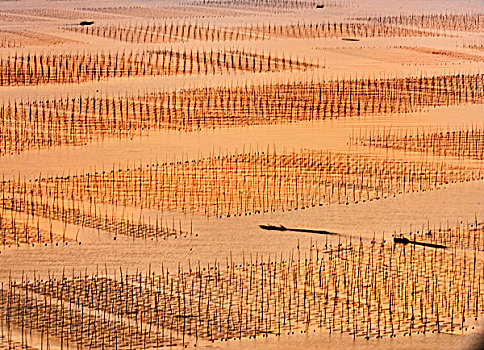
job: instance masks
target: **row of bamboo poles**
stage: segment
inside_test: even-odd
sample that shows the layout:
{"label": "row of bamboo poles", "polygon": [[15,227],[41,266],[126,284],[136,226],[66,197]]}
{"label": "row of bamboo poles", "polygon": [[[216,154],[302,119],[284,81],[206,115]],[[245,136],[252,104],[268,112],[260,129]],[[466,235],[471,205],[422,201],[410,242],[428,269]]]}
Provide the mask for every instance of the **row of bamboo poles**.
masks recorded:
{"label": "row of bamboo poles", "polygon": [[356,19],[361,20],[365,20],[371,22],[375,22],[390,25],[422,28],[437,29],[441,29],[459,31],[482,32],[484,29],[484,14],[480,13],[454,14],[445,13],[441,14],[420,14],[392,16],[383,16],[375,17],[370,16]]}
{"label": "row of bamboo poles", "polygon": [[304,70],[317,68],[317,65],[286,57],[279,57],[269,54],[265,55],[243,50],[191,50],[172,49],[168,50],[97,53],[55,54],[30,53],[0,58],[0,86],[20,86],[29,85],[79,83],[93,81],[104,80],[117,77],[155,76],[164,75],[192,75],[229,73],[241,71],[257,73],[290,70]]}
{"label": "row of bamboo poles", "polygon": [[405,28],[375,23],[356,23],[352,22],[344,23],[337,22],[301,23],[288,25],[266,24],[246,25],[242,27],[219,26],[207,24],[166,22],[150,24],[146,23],[123,25],[98,25],[90,27],[66,26],[62,29],[80,33],[134,43],[160,43],[183,42],[191,40],[210,41],[225,41],[262,40],[276,38],[330,38],[353,37],[363,38],[374,37],[398,37],[421,36],[439,36],[444,35],[437,32]]}
{"label": "row of bamboo poles", "polygon": [[478,42],[476,42],[472,43],[464,44],[464,47],[467,48],[473,49],[475,50],[484,51],[484,44],[482,42],[476,43]]}
{"label": "row of bamboo poles", "polygon": [[190,5],[205,6],[232,6],[255,7],[259,7],[275,9],[293,10],[313,8],[316,8],[317,2],[313,0],[196,0],[189,3]]}
{"label": "row of bamboo poles", "polygon": [[467,75],[457,74],[410,78],[368,79],[350,79],[320,82],[288,83],[271,83],[254,86],[243,86],[191,89],[146,94],[105,97],[64,98],[59,100],[15,101],[0,105],[0,155],[67,145],[81,145],[110,138],[129,138],[146,135],[151,131],[166,129],[189,131],[245,126],[275,124],[321,120],[332,118],[380,115],[415,112],[438,106],[446,106],[467,103],[481,103],[484,99],[484,74]]}
{"label": "row of bamboo poles", "polygon": [[50,221],[48,230],[41,226],[39,217],[23,217],[16,212],[7,211],[2,208],[0,212],[0,239],[3,247],[19,246],[24,244],[29,245],[39,244],[38,245],[50,243],[52,244],[62,242],[62,243],[69,242],[65,235],[61,234],[52,228],[52,224]]}
{"label": "row of bamboo poles", "polygon": [[410,133],[407,129],[370,130],[366,130],[357,134],[351,135],[350,142],[352,144],[362,145],[390,149],[395,149],[414,152],[421,152],[428,153],[439,156],[447,156],[479,160],[484,160],[484,132],[482,127],[473,127],[463,130],[435,130],[427,131],[420,129]]}
{"label": "row of bamboo poles", "polygon": [[81,9],[53,8],[24,8],[22,9],[15,9],[4,11],[3,10],[2,14],[10,14],[20,16],[27,16],[30,18],[34,18],[35,21],[39,21],[39,19],[47,18],[49,20],[53,19],[64,20],[83,20],[87,18],[91,20],[112,19],[113,17],[106,14],[98,13],[93,13],[96,11],[92,11],[86,12]]}
{"label": "row of bamboo poles", "polygon": [[[94,205],[91,201],[88,206],[78,202],[66,200],[60,200],[56,197],[51,198],[35,197],[27,193],[17,197],[4,191],[0,211],[0,244],[4,247],[19,246],[25,244],[32,246],[71,242],[79,242],[78,235],[80,230],[85,228],[111,235],[115,240],[118,235],[129,237],[133,239],[140,238],[144,239],[165,240],[169,238],[174,238],[192,236],[194,232],[182,230],[181,223],[175,224],[174,219],[170,223],[160,215],[154,218],[144,218],[142,214],[136,215],[118,207],[106,208]],[[68,225],[73,225],[78,232],[66,232]],[[63,228],[53,228],[53,223]],[[69,231],[74,230],[70,226]]]}
{"label": "row of bamboo poles", "polygon": [[471,53],[460,52],[453,50],[447,50],[431,48],[421,47],[408,47],[405,49],[429,55],[438,56],[444,58],[448,58],[452,60],[457,60],[471,62],[484,62],[484,56],[479,54]]}
{"label": "row of bamboo poles", "polygon": [[31,31],[23,30],[9,30],[0,30],[0,48],[19,48],[27,46],[57,45],[68,42],[72,42],[71,40],[51,35],[42,34]]}
{"label": "row of bamboo poles", "polygon": [[484,259],[475,251],[459,251],[455,249],[432,249],[373,241],[365,244],[361,241],[355,244],[349,242],[312,248],[309,253],[293,252],[286,258],[251,256],[234,263],[231,259],[202,267],[200,263],[172,272],[162,267],[158,274],[149,270],[142,273],[98,271],[47,276],[23,275],[21,280],[4,282],[0,291],[0,331],[4,340],[20,342],[23,349],[36,341],[38,349],[48,349],[54,345],[61,348],[126,349],[171,346],[203,346],[210,342],[314,332],[320,330],[326,333],[341,333],[356,337],[381,339],[430,333],[462,334],[473,329],[484,313]]}
{"label": "row of bamboo poles", "polygon": [[[134,165],[124,169],[115,169],[52,177],[45,177],[26,182],[19,179],[1,182],[4,197],[21,200],[19,207],[27,208],[38,202],[37,206],[42,208],[42,204],[55,202],[59,209],[41,209],[59,212],[65,203],[70,200],[82,202],[85,207],[94,207],[99,204],[117,206],[201,214],[211,217],[229,217],[290,210],[295,210],[324,205],[357,203],[395,196],[402,193],[432,190],[448,184],[483,179],[482,169],[477,167],[420,161],[410,161],[374,156],[366,156],[358,154],[303,150],[299,152],[280,154],[265,152],[214,156],[196,160]],[[7,208],[14,210],[15,206],[7,202]]]}
{"label": "row of bamboo poles", "polygon": [[[181,6],[159,7],[131,6],[104,6],[102,7],[81,7],[76,10],[85,11],[95,14],[95,16],[105,16],[112,19],[112,15],[135,18],[160,19],[164,20],[169,19],[221,18],[247,16],[247,11],[243,10],[226,8],[212,8],[201,6]],[[83,15],[83,18],[90,17],[88,18],[96,19],[95,18]],[[258,14],[252,11],[251,15],[256,15]]]}

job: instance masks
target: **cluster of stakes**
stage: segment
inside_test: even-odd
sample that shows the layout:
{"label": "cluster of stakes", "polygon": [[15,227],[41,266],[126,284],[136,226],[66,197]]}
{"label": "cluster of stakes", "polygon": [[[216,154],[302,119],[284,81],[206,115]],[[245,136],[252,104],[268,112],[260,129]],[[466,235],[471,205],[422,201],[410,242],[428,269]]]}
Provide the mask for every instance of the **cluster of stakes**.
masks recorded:
{"label": "cluster of stakes", "polygon": [[164,22],[148,24],[144,23],[138,24],[132,24],[124,26],[118,25],[101,25],[89,27],[71,27],[67,26],[63,29],[86,34],[123,41],[137,43],[159,43],[182,42],[190,40],[213,41],[225,41],[248,40],[265,39],[255,27],[237,28],[227,28],[212,26],[208,24],[185,24]]}
{"label": "cluster of stakes", "polygon": [[[0,243],[3,247],[20,246],[21,244],[36,245],[72,242],[78,241],[79,230],[86,228],[109,234],[115,237],[119,235],[135,238],[166,239],[170,237],[185,237],[194,235],[191,229],[189,233],[181,229],[181,223],[175,228],[174,218],[170,224],[161,217],[145,219],[141,213],[136,215],[125,208],[107,208],[100,206],[92,205],[85,207],[82,203],[64,200],[60,203],[57,197],[47,198],[34,198],[25,193],[22,197],[8,196],[4,191],[0,213]],[[77,232],[66,232],[68,224],[77,228]]]}
{"label": "cluster of stakes", "polygon": [[407,130],[371,130],[358,134],[352,135],[350,143],[360,145],[365,145],[375,147],[395,149],[407,151],[429,153],[439,156],[448,156],[478,160],[484,160],[484,132],[481,128],[473,127],[465,130],[436,130],[428,132],[422,131],[423,130],[412,133]]}
{"label": "cluster of stakes", "polygon": [[12,246],[19,246],[22,244],[42,244],[58,242],[66,242],[66,239],[65,235],[61,235],[49,225],[49,230],[46,230],[40,223],[40,217],[22,217],[16,212],[8,211],[2,208],[0,214],[0,239],[3,247]]}
{"label": "cluster of stakes", "polygon": [[87,18],[93,20],[108,19],[113,17],[108,15],[100,13],[94,13],[95,11],[86,12],[79,9],[69,9],[65,8],[61,9],[51,8],[27,8],[23,9],[18,9],[8,10],[1,13],[6,14],[10,14],[20,16],[24,16],[33,17],[37,21],[44,18],[52,19],[75,20],[81,20]]}
{"label": "cluster of stakes", "polygon": [[[0,238],[4,246],[76,241],[80,228],[88,228],[108,233],[115,237],[119,234],[134,238],[162,239],[192,235],[192,228],[189,232],[182,230],[181,221],[176,229],[174,220],[170,225],[160,217],[145,219],[139,208],[200,214],[215,217],[240,216],[279,211],[295,210],[324,205],[357,203],[395,196],[402,193],[436,189],[446,184],[483,179],[480,166],[448,165],[444,163],[418,162],[355,154],[303,150],[297,153],[281,154],[262,152],[215,156],[195,160],[147,164],[106,171],[93,171],[89,173],[69,174],[59,177],[45,177],[27,181],[21,179],[2,181],[2,203],[0,217]],[[79,227],[77,233],[66,235],[67,224]]]}
{"label": "cluster of stakes", "polygon": [[0,30],[0,48],[18,48],[35,45],[41,46],[48,45],[54,45],[61,44],[66,42],[70,42],[70,40],[55,36],[46,34],[44,33],[42,34],[31,31],[23,30]]}
{"label": "cluster of stakes", "polygon": [[18,15],[14,13],[10,13],[13,11],[2,11],[0,14],[0,20],[2,23],[6,23],[31,22],[42,22],[45,20],[43,19],[35,18],[24,16]]}
{"label": "cluster of stakes", "polygon": [[147,18],[151,19],[155,18],[164,20],[169,19],[188,19],[201,18],[228,17],[226,16],[235,17],[243,15],[247,16],[247,12],[226,8],[210,8],[203,6],[152,7],[132,6],[114,6],[106,7],[83,7],[78,9],[81,11],[86,11],[100,15],[108,16],[113,15],[120,15],[130,17]]}
{"label": "cluster of stakes", "polygon": [[159,43],[182,42],[190,40],[215,41],[258,40],[276,38],[326,38],[355,37],[398,37],[421,36],[435,36],[442,35],[436,32],[419,30],[374,23],[356,23],[352,22],[346,23],[333,22],[284,25],[268,24],[259,24],[241,27],[220,27],[203,24],[165,22],[149,24],[145,23],[125,25],[102,25],[90,27],[65,26],[64,29],[81,33],[135,43]]}
{"label": "cluster of stakes", "polygon": [[464,47],[473,49],[475,50],[484,51],[484,45],[481,41],[481,43],[475,43],[469,44],[465,44]]}
{"label": "cluster of stakes", "polygon": [[372,17],[356,18],[359,20],[365,20],[369,22],[375,22],[390,25],[410,27],[436,29],[441,29],[457,31],[461,31],[482,32],[484,29],[484,14],[480,13],[476,14],[471,13],[467,14],[439,14],[417,15],[384,16],[376,17]]}
{"label": "cluster of stakes", "polygon": [[365,338],[389,338],[430,333],[461,334],[473,329],[484,312],[484,298],[481,289],[484,285],[484,261],[476,250],[437,249],[381,242],[362,243],[349,242],[312,248],[308,253],[293,252],[286,258],[250,256],[237,263],[230,260],[203,267],[199,264],[195,266],[180,267],[173,273],[162,267],[160,272],[129,273],[125,271],[78,273],[41,276],[32,275],[3,283],[0,292],[0,332],[6,343],[17,333],[23,349],[34,343],[41,348],[53,346],[77,348],[87,347],[96,349],[145,348],[200,345],[210,342],[314,332],[339,333]]}
{"label": "cluster of stakes", "polygon": [[316,8],[317,2],[313,0],[199,0],[188,3],[192,5],[207,6],[230,6],[253,7],[259,7],[275,9],[290,10],[306,9],[311,8]]}
{"label": "cluster of stakes", "polygon": [[[3,182],[3,193],[6,209],[41,215],[53,219],[57,216],[71,215],[72,207],[82,214],[82,207],[95,208],[98,204],[118,207],[132,207],[200,214],[215,217],[224,217],[248,215],[278,211],[295,210],[324,205],[357,203],[395,196],[402,193],[432,190],[448,184],[482,179],[484,175],[479,167],[403,160],[347,153],[302,150],[294,153],[280,154],[264,152],[214,156],[195,160],[147,164],[125,168],[55,177],[39,178],[33,181],[10,180]],[[86,204],[80,205],[68,204],[70,200]],[[80,218],[75,219],[69,218],[69,222],[79,223]],[[92,208],[89,215],[99,219],[99,215],[92,214]]]}
{"label": "cluster of stakes", "polygon": [[[274,337],[299,333],[337,333],[364,340],[403,337],[432,333],[464,334],[476,328],[484,313],[484,223],[476,221],[422,229],[393,235],[393,241],[349,238],[342,243],[340,234],[310,242],[309,248],[275,256],[245,255],[209,264],[180,263],[175,271],[165,268],[130,271],[123,269],[62,272],[57,274],[13,271],[14,276],[0,280],[0,349],[149,349],[165,347],[209,347],[211,342]],[[199,158],[136,164],[27,179],[21,177],[1,180],[0,248],[79,244],[79,230],[103,232],[111,237],[160,240],[198,235],[175,224],[175,215],[185,214],[221,218],[298,210],[327,205],[347,205],[393,197],[404,193],[430,191],[458,183],[484,180],[484,132],[481,126],[462,129],[370,130],[351,135],[349,145],[371,146],[373,152],[362,154],[351,148],[345,152],[303,149],[291,152],[252,151]],[[336,118],[412,113],[435,107],[484,103],[484,73],[458,73],[386,78],[362,78],[197,88],[113,96],[100,95],[38,100],[17,100],[0,103],[0,156],[64,146],[79,146],[115,138],[123,139],[151,135],[162,130],[192,132],[201,130],[314,121]],[[62,26],[65,31],[136,44],[176,44],[191,41],[213,42],[259,40],[332,38],[357,41],[361,38],[375,38],[456,36],[461,32],[484,32],[484,14],[439,14],[361,17],[342,21],[287,24],[272,22],[242,25],[213,25],[202,20],[181,23],[166,18],[202,18],[230,14],[285,13],[331,6],[351,6],[353,1],[275,0],[195,0],[178,7],[101,7],[70,10],[40,9],[2,12],[0,18],[7,22],[73,20],[90,13],[95,20],[124,16],[165,19],[161,22],[130,24],[109,22]],[[318,70],[326,66],[303,59],[236,49],[147,49],[128,52],[24,53],[0,56],[0,87],[87,83],[118,78],[182,75],[204,75]],[[0,48],[56,45],[75,41],[36,31],[1,29]],[[462,52],[435,48],[398,46],[412,53],[483,63],[483,43],[464,44]],[[171,223],[162,216],[169,212]]]}
{"label": "cluster of stakes", "polygon": [[482,103],[484,96],[484,74],[467,75],[457,74],[413,78],[349,79],[321,82],[289,83],[271,83],[254,86],[191,89],[147,94],[99,98],[90,97],[68,98],[57,100],[15,101],[0,105],[0,155],[67,145],[82,145],[107,138],[128,138],[145,135],[152,131],[167,129],[190,131],[196,130],[321,120],[329,118],[410,113],[433,107],[455,105],[465,103]]}
{"label": "cluster of stakes", "polygon": [[295,59],[261,54],[240,50],[228,50],[208,51],[171,49],[167,50],[132,52],[57,54],[45,54],[38,53],[15,55],[0,59],[0,86],[22,86],[29,85],[77,83],[102,80],[118,77],[152,76],[167,75],[192,75],[229,73],[238,71],[253,72],[271,72],[289,70],[307,70],[318,66]]}
{"label": "cluster of stakes", "polygon": [[482,55],[470,53],[451,51],[453,50],[447,50],[431,48],[423,47],[406,47],[405,49],[424,54],[428,55],[439,56],[446,59],[458,60],[472,62],[484,62],[484,58]]}
{"label": "cluster of stakes", "polygon": [[[143,214],[139,211],[124,207],[95,205],[92,201],[87,206],[83,202],[70,200],[57,195],[47,196],[42,195],[38,196],[26,191],[26,182],[20,191],[10,182],[2,181],[2,196],[0,212],[0,244],[4,246],[18,246],[22,244],[32,245],[73,241],[78,241],[79,230],[85,228],[105,232],[115,237],[119,235],[135,238],[166,239],[170,237],[176,238],[193,234],[191,227],[189,232],[182,230],[181,221],[176,228],[174,220],[170,223],[161,216],[144,218]],[[77,228],[77,233],[66,232],[68,224]]]}

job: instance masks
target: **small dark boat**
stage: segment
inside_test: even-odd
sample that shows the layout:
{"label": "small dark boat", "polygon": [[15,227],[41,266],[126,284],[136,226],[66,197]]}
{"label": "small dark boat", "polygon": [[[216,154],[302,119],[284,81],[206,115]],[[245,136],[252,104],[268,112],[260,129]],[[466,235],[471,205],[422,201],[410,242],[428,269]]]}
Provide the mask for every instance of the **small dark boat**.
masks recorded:
{"label": "small dark boat", "polygon": [[88,26],[94,24],[94,21],[81,21],[79,24],[79,25],[84,26]]}
{"label": "small dark boat", "polygon": [[283,226],[281,224],[280,226],[268,225],[259,225],[260,228],[266,230],[284,231],[288,230]]}
{"label": "small dark boat", "polygon": [[282,225],[278,226],[272,225],[259,225],[260,228],[265,230],[280,231],[284,231],[301,232],[308,233],[325,234],[332,235],[337,234],[328,231],[322,230],[307,229],[293,228],[286,228],[286,227]]}
{"label": "small dark boat", "polygon": [[428,247],[435,248],[439,248],[443,249],[448,248],[444,245],[429,243],[412,241],[407,238],[403,237],[394,237],[394,243],[407,244],[411,244]]}
{"label": "small dark boat", "polygon": [[394,237],[394,243],[396,243],[407,244],[411,242],[406,238],[404,237]]}
{"label": "small dark boat", "polygon": [[316,5],[317,10],[318,9],[320,9],[324,8],[324,4],[320,4]]}
{"label": "small dark boat", "polygon": [[357,38],[356,38],[342,38],[342,40],[347,41],[356,42],[361,40]]}

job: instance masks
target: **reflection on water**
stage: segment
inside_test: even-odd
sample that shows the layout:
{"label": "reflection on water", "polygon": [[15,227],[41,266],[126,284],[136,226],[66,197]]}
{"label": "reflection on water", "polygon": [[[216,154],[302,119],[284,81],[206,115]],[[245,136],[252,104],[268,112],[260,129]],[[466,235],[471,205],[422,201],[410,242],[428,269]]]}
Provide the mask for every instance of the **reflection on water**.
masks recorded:
{"label": "reflection on water", "polygon": [[[176,228],[180,226],[187,231],[193,225],[193,232],[200,235],[155,241],[134,240],[119,236],[115,242],[111,234],[69,225],[67,230],[71,237],[78,234],[81,245],[9,248],[2,250],[1,274],[5,277],[10,271],[16,275],[23,270],[56,271],[84,266],[91,269],[99,265],[131,267],[142,269],[162,264],[172,267],[192,261],[207,263],[230,256],[234,259],[241,259],[243,255],[258,254],[266,255],[285,254],[299,246],[303,252],[313,244],[324,245],[327,241],[335,243],[339,240],[379,237],[392,238],[390,234],[420,230],[423,226],[455,225],[456,220],[473,221],[475,217],[484,218],[484,183],[476,182],[448,185],[442,190],[400,195],[390,198],[358,204],[325,206],[306,209],[221,219],[208,219],[203,216],[162,212],[163,220]],[[95,145],[28,152],[18,156],[0,157],[2,176],[9,177],[33,178],[42,175],[63,175],[105,169],[155,161],[192,159],[213,154],[240,153],[257,150],[265,151],[268,146],[278,152],[297,150],[303,148],[342,151],[349,150],[348,137],[362,129],[387,128],[419,130],[441,127],[450,129],[484,122],[483,105],[470,105],[434,109],[425,113],[380,117],[344,119],[286,125],[264,126],[188,133],[163,131],[129,141],[111,141]],[[262,231],[257,226],[266,223],[294,227],[314,228],[341,233],[338,237],[324,237],[312,234]],[[413,154],[396,151],[378,151],[384,154],[401,157],[417,157]],[[142,210],[145,219],[158,217],[160,213],[154,210]],[[357,151],[368,152],[368,148],[363,147]]]}
{"label": "reflection on water", "polygon": [[474,350],[479,350],[479,342],[484,334],[482,324],[480,329],[471,334],[466,336],[443,334],[412,335],[411,337],[399,337],[382,341],[372,339],[370,340],[354,339],[350,336],[337,334],[328,334],[319,330],[302,334],[296,334],[288,336],[261,338],[254,339],[232,340],[225,342],[216,342],[206,345],[206,349],[234,349],[238,350],[253,349],[263,349],[267,350],[286,349],[302,349],[315,350],[324,347],[332,349],[349,349],[353,350],[364,349],[386,349],[405,350],[420,349],[424,350],[431,349],[443,349],[462,350],[467,349]]}
{"label": "reflection on water", "polygon": [[65,147],[48,150],[26,152],[19,155],[0,157],[0,175],[9,178],[17,177],[34,178],[43,175],[62,175],[87,172],[93,169],[109,169],[159,161],[161,162],[186,159],[195,159],[212,155],[243,153],[257,150],[265,152],[268,148],[279,152],[306,149],[326,149],[336,151],[347,151],[349,138],[352,133],[378,128],[382,130],[392,128],[396,129],[423,130],[442,128],[456,129],[472,125],[482,125],[484,121],[484,105],[462,105],[464,106],[438,107],[426,112],[379,117],[368,117],[348,118],[311,122],[304,122],[287,125],[275,125],[211,130],[191,133],[172,131],[159,131],[145,137],[138,137],[132,140],[110,140],[82,147]]}
{"label": "reflection on water", "polygon": [[[135,208],[127,209],[152,221],[161,214],[168,225],[194,233],[158,239],[134,239],[88,228],[54,222],[54,230],[65,230],[70,239],[78,235],[78,242],[28,246],[0,247],[0,280],[21,279],[24,272],[35,272],[40,276],[103,269],[109,272],[122,270],[132,272],[161,271],[162,266],[172,271],[198,262],[203,265],[230,260],[236,263],[253,259],[284,257],[293,254],[302,258],[311,254],[313,249],[350,241],[392,240],[392,234],[422,231],[430,228],[456,225],[484,218],[484,180],[442,186],[439,190],[410,193],[364,203],[313,207],[305,209],[218,219],[202,216]],[[349,144],[350,136],[369,130],[407,129],[411,132],[463,128],[484,125],[484,105],[462,105],[438,108],[411,114],[351,118],[289,124],[208,130],[197,132],[159,131],[128,140],[107,139],[100,143],[77,147],[63,147],[0,157],[0,175],[5,179],[32,179],[49,175],[57,176],[152,163],[176,161],[229,154],[271,150],[280,153],[309,149],[343,152],[374,153],[383,156],[417,160],[422,159],[457,164],[463,161],[453,158],[435,157],[408,152],[354,146]],[[431,57],[434,49],[463,52],[475,55],[479,53],[459,47],[466,43],[482,41],[482,33],[468,33],[459,37],[381,38],[363,38],[357,42],[349,42],[338,39],[283,39],[230,44],[230,49],[246,49],[279,55],[288,47],[304,61],[324,63],[324,67],[313,71],[265,73],[257,75],[246,73],[206,76],[154,77],[124,79],[60,86],[1,88],[0,103],[23,99],[50,99],[62,96],[102,96],[149,91],[166,91],[190,87],[203,87],[288,81],[330,79],[360,76],[400,76],[482,71],[482,62],[470,62],[458,57]],[[430,334],[379,340],[368,340],[311,329],[306,333],[248,339],[199,343],[199,348],[216,349],[320,349],[324,347],[355,349],[472,349],[483,334],[482,321],[481,326],[465,335]],[[471,12],[482,8],[482,1],[390,1],[384,6],[375,1],[359,0],[346,7],[328,7],[324,12],[306,11],[300,17],[306,21],[327,21],[358,16],[445,11]],[[253,23],[294,23],[295,19],[291,13],[259,13],[252,18],[253,10],[245,10],[249,17],[232,19],[220,18],[199,21],[219,25]],[[90,37],[88,51],[135,49],[135,44]],[[258,227],[263,224],[316,229],[339,233],[333,236],[297,232],[264,231]],[[217,50],[228,47],[226,43],[172,43],[173,50]],[[133,6],[131,1],[97,1],[89,1],[94,6]],[[53,23],[46,24],[43,30],[67,35]],[[5,8],[33,6],[29,0],[21,3],[7,2]],[[119,16],[117,22],[106,20],[99,23],[128,23],[132,19]],[[409,47],[424,48],[416,60]],[[75,44],[62,46],[68,52],[80,51]],[[48,46],[43,53],[55,53],[57,48]],[[482,161],[465,161],[474,166],[482,167]],[[14,50],[0,49],[2,55],[11,55]],[[159,49],[158,45],[145,45],[144,50]],[[25,55],[31,48],[20,48],[18,52]],[[139,17],[138,23],[148,23],[149,19]],[[85,40],[81,34],[72,34],[73,38]],[[60,348],[59,344],[52,343],[50,348]]]}
{"label": "reflection on water", "polygon": [[[87,268],[91,270],[104,266],[114,269],[120,267],[145,271],[149,268],[156,270],[162,266],[175,270],[180,262],[185,267],[189,261],[205,264],[222,261],[231,256],[235,263],[251,256],[287,256],[291,250],[305,256],[313,245],[322,248],[326,243],[335,245],[340,241],[358,241],[361,236],[365,241],[373,238],[391,240],[393,233],[407,232],[446,225],[457,226],[456,220],[473,223],[475,216],[484,218],[484,183],[478,182],[450,185],[445,189],[420,193],[409,193],[392,198],[352,205],[339,205],[319,207],[301,210],[222,219],[208,219],[204,217],[179,214],[173,214],[174,222],[182,221],[182,226],[193,224],[193,236],[154,240],[132,239],[118,235],[115,241],[110,234],[85,228],[79,234],[80,245],[71,242],[67,245],[5,248],[1,252],[2,264],[1,273],[4,278],[10,274],[21,277],[22,271],[35,271],[39,273],[68,271]],[[295,227],[322,229],[342,234],[337,236],[324,236],[316,234],[270,231],[261,230],[258,225],[267,223]],[[166,221],[171,222],[171,216],[165,212]]]}

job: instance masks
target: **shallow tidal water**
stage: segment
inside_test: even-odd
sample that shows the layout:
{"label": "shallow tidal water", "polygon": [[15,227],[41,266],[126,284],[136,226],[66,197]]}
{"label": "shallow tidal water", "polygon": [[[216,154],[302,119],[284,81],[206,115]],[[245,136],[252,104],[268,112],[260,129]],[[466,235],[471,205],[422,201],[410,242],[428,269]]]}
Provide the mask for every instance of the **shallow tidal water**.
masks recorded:
{"label": "shallow tidal water", "polygon": [[[86,271],[90,273],[101,271],[113,276],[120,268],[128,272],[161,271],[162,267],[174,271],[180,268],[186,271],[195,264],[210,265],[232,261],[236,263],[293,257],[304,259],[327,245],[335,246],[339,243],[377,240],[391,242],[393,233],[406,233],[433,228],[463,224],[484,218],[484,180],[445,185],[436,190],[403,194],[357,204],[321,206],[238,217],[210,218],[200,215],[142,209],[144,219],[162,216],[168,225],[194,233],[163,239],[134,239],[78,226],[65,225],[69,244],[0,247],[0,282],[29,276],[68,275]],[[6,180],[19,178],[29,180],[46,176],[58,176],[161,162],[188,160],[219,155],[264,151],[282,153],[310,149],[371,154],[392,158],[417,159],[458,164],[462,160],[398,151],[372,149],[349,144],[350,137],[371,130],[403,130],[424,132],[484,126],[484,105],[464,105],[432,108],[415,113],[221,129],[187,132],[160,130],[130,139],[109,139],[77,147],[65,147],[0,156],[0,177]],[[385,55],[396,46],[421,46],[451,50],[466,42],[478,42],[484,40],[482,33],[471,33],[462,38],[368,38],[356,43],[343,42],[339,39],[284,39],[264,42],[230,43],[230,48],[245,48],[279,53],[287,46],[295,53],[314,62],[324,62],[325,67],[311,72],[249,73],[208,76],[147,77],[75,84],[0,88],[0,102],[71,96],[110,96],[196,87],[247,85],[269,82],[365,77],[413,76],[462,72],[482,72],[482,63],[451,59],[444,64],[432,61],[419,65],[401,64],[374,57],[363,57],[357,48],[374,48]],[[248,339],[198,343],[197,349],[305,349],[309,350],[322,348],[411,350],[416,349],[481,349],[484,327],[483,322],[463,334],[415,334],[411,336],[367,340],[311,328],[304,333]],[[308,10],[300,20],[337,20],[346,17],[440,11],[483,11],[483,1],[390,1],[384,6],[376,1],[361,1],[355,6],[330,8],[326,16]],[[286,13],[232,19],[200,19],[214,24],[279,22],[292,24],[296,19]],[[287,227],[319,229],[337,233],[330,236],[304,233],[264,231],[258,227],[262,224],[283,225]],[[93,37],[87,50],[103,50],[134,49],[137,45]],[[0,2],[0,11],[17,7],[62,7],[61,2]],[[207,49],[225,47],[227,43],[174,43],[172,47],[202,47]],[[17,50],[0,49],[0,55],[34,52],[40,48],[22,48]],[[44,26],[42,31],[65,35],[56,21]],[[134,2],[108,2],[108,6],[131,6]],[[71,52],[78,50],[76,46],[65,45],[61,49]],[[151,18],[136,18],[135,23],[151,22]],[[139,6],[152,6],[151,1],[137,1]],[[482,167],[482,162],[466,162],[472,166]],[[105,2],[92,1],[93,6],[105,6]],[[57,47],[48,47],[43,52],[56,52]],[[115,19],[106,19],[100,23],[117,23]],[[73,6],[85,6],[83,1],[75,1]],[[145,45],[144,49],[155,49],[159,45]],[[408,52],[404,62],[413,60]],[[121,18],[119,22],[126,23],[132,19]],[[61,348],[58,344],[52,344],[52,349]],[[132,208],[138,215],[141,210]],[[1,27],[10,27],[2,22]]]}

